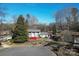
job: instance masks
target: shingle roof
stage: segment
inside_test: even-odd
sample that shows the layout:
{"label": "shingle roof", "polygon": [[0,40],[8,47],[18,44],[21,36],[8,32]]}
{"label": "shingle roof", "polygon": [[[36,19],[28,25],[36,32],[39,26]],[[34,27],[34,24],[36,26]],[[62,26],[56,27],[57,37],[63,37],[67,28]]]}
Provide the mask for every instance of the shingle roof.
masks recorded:
{"label": "shingle roof", "polygon": [[28,32],[40,32],[40,30],[38,29],[28,29]]}

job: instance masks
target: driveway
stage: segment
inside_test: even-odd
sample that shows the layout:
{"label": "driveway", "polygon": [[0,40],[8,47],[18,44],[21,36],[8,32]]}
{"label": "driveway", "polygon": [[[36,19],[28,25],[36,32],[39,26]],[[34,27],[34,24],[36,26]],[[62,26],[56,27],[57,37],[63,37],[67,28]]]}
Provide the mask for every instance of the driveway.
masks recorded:
{"label": "driveway", "polygon": [[42,47],[30,47],[20,46],[22,47],[17,47],[9,48],[1,49],[0,52],[0,56],[56,56],[56,54],[50,51],[48,48],[44,47],[40,46]]}

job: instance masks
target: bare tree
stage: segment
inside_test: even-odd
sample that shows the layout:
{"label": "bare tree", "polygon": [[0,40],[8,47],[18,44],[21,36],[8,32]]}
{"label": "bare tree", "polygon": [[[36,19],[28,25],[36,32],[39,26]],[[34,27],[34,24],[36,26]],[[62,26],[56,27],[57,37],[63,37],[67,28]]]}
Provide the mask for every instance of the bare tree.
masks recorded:
{"label": "bare tree", "polygon": [[[57,25],[60,29],[64,29],[64,28],[69,30],[70,29],[71,29],[73,23],[74,27],[73,25],[74,29],[76,26],[79,26],[77,25],[79,20],[78,21],[79,15],[79,10],[76,8],[64,8],[66,9],[62,9],[56,12],[55,16]],[[76,27],[76,29],[77,29],[77,28]],[[72,28],[72,30],[73,30],[73,29]]]}
{"label": "bare tree", "polygon": [[26,15],[26,19],[28,22],[28,24],[30,28],[37,28],[38,23],[38,19],[36,17],[29,14]]}
{"label": "bare tree", "polygon": [[5,17],[7,13],[5,12],[6,10],[6,8],[1,5],[3,4],[0,4],[0,30],[3,30],[3,22],[5,21]]}

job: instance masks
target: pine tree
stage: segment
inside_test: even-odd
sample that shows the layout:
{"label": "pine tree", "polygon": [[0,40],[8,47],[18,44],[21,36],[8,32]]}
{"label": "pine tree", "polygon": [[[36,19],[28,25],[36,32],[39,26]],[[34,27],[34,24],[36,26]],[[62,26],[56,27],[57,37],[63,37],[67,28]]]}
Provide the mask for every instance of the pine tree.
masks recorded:
{"label": "pine tree", "polygon": [[28,31],[27,33],[28,25],[25,21],[24,17],[21,15],[20,15],[17,20],[16,25],[16,26],[13,32],[13,36],[14,42],[23,42],[27,41],[28,37]]}

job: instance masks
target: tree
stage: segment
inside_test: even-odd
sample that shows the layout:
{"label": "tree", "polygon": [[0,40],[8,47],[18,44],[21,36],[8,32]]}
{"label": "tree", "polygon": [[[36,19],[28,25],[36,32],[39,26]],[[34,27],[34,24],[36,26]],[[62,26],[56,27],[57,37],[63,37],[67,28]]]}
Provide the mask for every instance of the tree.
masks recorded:
{"label": "tree", "polygon": [[5,21],[6,11],[5,13],[6,9],[6,8],[1,5],[3,4],[0,4],[0,30],[3,30],[3,22]]}
{"label": "tree", "polygon": [[0,35],[1,33],[5,28],[4,24],[3,23],[5,20],[6,13],[6,9],[3,5],[2,7],[2,4],[0,4]]}
{"label": "tree", "polygon": [[56,25],[54,23],[53,27],[53,31],[52,31],[55,36],[57,31],[56,30]]}
{"label": "tree", "polygon": [[42,32],[46,32],[49,31],[49,26],[48,25],[39,23],[37,27],[38,30],[39,28]]}
{"label": "tree", "polygon": [[79,16],[79,13],[78,15],[79,11],[77,8],[71,8],[72,17],[73,21],[71,24],[71,25],[70,29],[74,31],[79,31],[79,18],[78,20]]}
{"label": "tree", "polygon": [[74,8],[68,8],[62,9],[56,12],[55,16],[57,25],[60,29],[65,29],[65,28],[69,30],[72,30],[77,31],[78,27],[76,26],[79,26],[79,18],[78,20],[79,16],[79,10],[78,9],[73,7]]}
{"label": "tree", "polygon": [[28,27],[23,16],[21,15],[20,15],[17,20],[16,25],[16,26],[13,32],[13,36],[14,42],[23,42],[27,41],[28,37],[28,32],[27,31]]}
{"label": "tree", "polygon": [[29,27],[34,28],[36,28],[36,26],[34,26],[38,24],[38,19],[36,17],[29,14],[27,14],[26,17],[26,19],[28,22]]}

